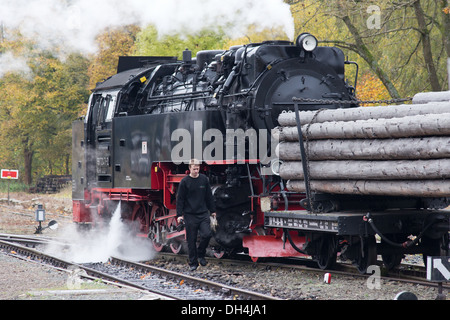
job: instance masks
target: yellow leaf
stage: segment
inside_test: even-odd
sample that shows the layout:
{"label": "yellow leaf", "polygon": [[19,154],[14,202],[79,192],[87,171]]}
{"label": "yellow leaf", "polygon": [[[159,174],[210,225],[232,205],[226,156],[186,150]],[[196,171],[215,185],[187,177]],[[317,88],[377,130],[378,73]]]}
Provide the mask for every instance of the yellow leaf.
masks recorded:
{"label": "yellow leaf", "polygon": [[140,279],[143,280],[147,277],[151,276],[151,272],[148,272],[150,273],[141,276]]}

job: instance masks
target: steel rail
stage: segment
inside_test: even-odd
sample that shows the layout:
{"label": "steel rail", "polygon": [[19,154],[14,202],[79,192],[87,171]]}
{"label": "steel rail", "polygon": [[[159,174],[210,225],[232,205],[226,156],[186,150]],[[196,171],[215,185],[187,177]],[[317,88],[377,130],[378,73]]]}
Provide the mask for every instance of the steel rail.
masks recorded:
{"label": "steel rail", "polygon": [[[108,274],[83,265],[74,263],[55,257],[34,249],[10,241],[18,241],[21,242],[25,240],[31,240],[31,237],[13,236],[7,236],[9,241],[0,240],[0,249],[5,249],[16,252],[16,253],[42,262],[63,270],[76,269],[84,270],[87,275],[100,279],[106,279],[119,286],[123,285],[159,295],[166,299],[182,300],[182,298],[140,285]],[[148,273],[157,274],[164,277],[172,279],[182,280],[187,284],[194,286],[199,286],[221,294],[248,300],[281,300],[271,296],[243,289],[233,287],[219,283],[156,267],[113,257],[108,261],[114,265],[124,266],[129,267],[144,273]]]}
{"label": "steel rail", "polygon": [[[356,267],[347,263],[337,263],[335,269],[321,269],[315,266],[315,262],[311,259],[297,258],[278,258],[279,262],[258,262],[256,265],[265,268],[279,268],[289,270],[289,269],[312,273],[321,273],[319,274],[331,273],[337,275],[364,278],[368,278],[373,275],[368,273],[362,274],[356,270]],[[381,276],[380,279],[387,281],[393,281],[416,284],[429,287],[438,287],[438,283],[429,281],[423,276],[419,276],[416,274],[425,275],[426,269],[422,266],[411,265],[419,270],[396,269],[388,271],[386,276]],[[251,261],[239,259],[223,259],[207,258],[208,262],[213,263],[229,264],[234,265],[238,264],[247,265],[255,265],[255,263]],[[186,256],[182,254],[177,254],[164,252],[158,254],[164,259],[185,260]],[[450,284],[443,283],[443,288],[450,289]],[[402,266],[406,268],[412,266],[402,264]]]}
{"label": "steel rail", "polygon": [[78,264],[70,262],[64,260],[24,246],[8,241],[0,240],[0,249],[7,249],[34,259],[39,259],[47,265],[51,265],[59,269],[67,270],[72,269],[78,269],[86,271],[87,275],[101,280],[106,279],[116,286],[122,286],[130,287],[158,295],[163,299],[180,300],[180,298],[155,290],[151,289],[117,277],[112,276],[88,267]]}
{"label": "steel rail", "polygon": [[238,296],[245,299],[256,300],[282,300],[275,297],[260,293],[239,288],[233,287],[220,283],[192,276],[177,272],[164,269],[157,267],[144,264],[121,259],[115,257],[111,257],[109,261],[113,264],[134,268],[142,271],[148,273],[148,272],[157,273],[163,276],[180,280],[204,287],[227,294],[233,296]]}

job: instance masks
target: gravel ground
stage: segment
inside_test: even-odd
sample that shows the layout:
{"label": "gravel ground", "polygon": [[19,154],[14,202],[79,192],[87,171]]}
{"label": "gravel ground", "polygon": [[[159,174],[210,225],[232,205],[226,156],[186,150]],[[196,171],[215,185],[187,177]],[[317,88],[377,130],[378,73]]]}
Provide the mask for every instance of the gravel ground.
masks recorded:
{"label": "gravel ground", "polygon": [[[81,287],[74,290],[68,285],[69,273],[62,271],[33,262],[28,262],[15,257],[11,252],[6,252],[0,249],[0,300],[123,300],[152,299],[153,297],[135,290],[121,289],[114,286],[99,284],[86,280],[81,283]],[[71,199],[63,193],[58,195],[40,195],[19,193],[10,195],[10,202],[8,206],[6,194],[0,194],[0,233],[34,235],[37,225],[34,216],[34,211],[38,204],[43,204],[46,211],[46,221],[57,220],[61,227],[71,224]],[[58,231],[46,229],[43,236],[56,236]]]}
{"label": "gravel ground", "polygon": [[[198,276],[222,281],[230,285],[240,285],[251,290],[260,291],[287,299],[304,300],[392,300],[399,292],[406,291],[412,292],[421,300],[435,300],[437,293],[437,289],[390,281],[381,278],[379,288],[369,289],[378,283],[359,277],[350,278],[331,273],[331,284],[323,283],[323,275],[293,270],[284,270],[276,268],[263,268],[256,266],[230,266],[210,264],[205,267],[200,267],[194,272],[189,272],[186,264],[179,262],[155,259],[153,263]],[[39,300],[46,299],[57,300],[62,299],[73,300],[88,299],[93,300],[110,299],[144,299],[148,298],[138,291],[120,290],[112,286],[103,286],[92,288],[87,283],[82,289],[87,292],[71,292],[67,285],[67,273],[34,263],[29,263],[13,257],[0,250],[0,299],[24,299]],[[0,233],[33,234],[37,225],[34,219],[33,207],[38,203],[44,204],[48,220],[55,219],[62,225],[71,224],[70,210],[71,206],[70,197],[14,194],[10,198],[17,200],[8,208],[4,203],[0,203]],[[45,230],[45,236],[51,236],[56,231]],[[29,213],[22,211],[30,208]]]}
{"label": "gravel ground", "polygon": [[398,293],[405,291],[412,292],[421,300],[435,300],[437,293],[437,289],[381,279],[379,288],[375,288],[376,282],[372,279],[363,278],[358,276],[350,277],[331,273],[331,284],[324,283],[324,275],[292,269],[288,270],[274,267],[267,268],[256,265],[238,265],[230,266],[209,264],[205,267],[199,267],[195,272],[189,272],[186,264],[176,261],[156,260],[150,263],[181,272],[185,272],[197,277],[206,278],[233,286],[239,286],[285,299],[292,300],[393,300]]}

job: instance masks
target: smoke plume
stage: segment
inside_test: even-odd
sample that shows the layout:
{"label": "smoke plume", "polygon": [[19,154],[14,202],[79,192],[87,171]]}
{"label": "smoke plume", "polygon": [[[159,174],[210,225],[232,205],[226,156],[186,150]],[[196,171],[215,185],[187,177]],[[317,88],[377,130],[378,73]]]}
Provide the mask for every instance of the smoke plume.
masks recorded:
{"label": "smoke plume", "polygon": [[8,71],[30,73],[24,57],[11,64],[11,53],[1,51],[1,41],[8,38],[8,30],[18,31],[24,36],[33,40],[38,48],[59,53],[62,57],[71,52],[79,52],[83,54],[94,54],[98,49],[95,42],[97,35],[109,27],[116,27],[134,24],[145,27],[151,24],[156,27],[160,36],[179,32],[190,33],[195,33],[205,28],[221,28],[231,38],[244,36],[249,26],[254,26],[257,31],[269,28],[282,28],[292,41],[294,37],[294,24],[289,5],[280,0],[121,0],[0,0],[0,79]]}
{"label": "smoke plume", "polygon": [[0,0],[0,21],[6,29],[10,28],[17,29],[24,35],[38,42],[41,47],[48,48],[57,45],[63,49],[91,53],[96,51],[95,37],[107,27],[114,27],[132,24],[137,24],[143,27],[152,24],[156,27],[161,35],[182,31],[190,33],[194,33],[204,28],[222,27],[229,36],[243,36],[248,26],[253,25],[262,29],[278,27],[283,28],[287,35],[293,39],[294,35],[294,25],[289,6],[281,0],[131,0],[32,0]]}

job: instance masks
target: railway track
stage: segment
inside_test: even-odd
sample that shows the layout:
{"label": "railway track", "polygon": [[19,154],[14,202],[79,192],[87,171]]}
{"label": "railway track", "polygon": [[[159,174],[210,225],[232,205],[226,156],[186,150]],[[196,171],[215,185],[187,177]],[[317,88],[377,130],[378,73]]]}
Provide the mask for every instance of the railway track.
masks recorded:
{"label": "railway track", "polygon": [[[313,260],[305,258],[280,258],[276,259],[268,259],[264,262],[257,262],[256,264],[263,268],[276,268],[289,270],[289,269],[307,272],[323,274],[328,273],[338,274],[344,276],[367,278],[371,276],[371,274],[361,274],[357,269],[357,268],[349,263],[336,263],[335,269],[331,270],[323,270],[318,268]],[[390,271],[383,269],[382,262],[379,261],[380,270],[383,275],[381,279],[411,283],[435,287],[435,283],[428,282],[426,279],[426,270],[425,266],[407,264],[403,264],[398,268]],[[245,259],[225,259],[207,258],[209,263],[218,263],[222,265],[253,265],[256,263]],[[165,253],[159,253],[160,258],[175,261],[186,261],[186,256],[182,254]],[[450,288],[450,285],[444,285],[444,288]]]}
{"label": "railway track", "polygon": [[[97,279],[119,286],[131,287],[158,295],[160,299],[183,300],[280,300],[275,297],[243,289],[238,288],[176,272],[157,267],[125,260],[113,257],[106,263],[84,264],[77,264],[51,256],[34,248],[49,244],[55,240],[34,237],[7,235],[0,235],[0,249],[4,249],[9,252],[13,252],[15,256],[20,256],[28,260],[34,260],[64,270],[82,270],[85,277]],[[63,246],[67,244],[58,243]]]}
{"label": "railway track", "polygon": [[[116,284],[121,283],[125,286],[129,286],[149,292],[153,289],[154,294],[161,294],[161,299],[219,300],[260,300],[273,299],[277,296],[289,299],[293,298],[257,286],[257,290],[266,294],[257,293],[247,290],[235,288],[237,286],[245,288],[256,288],[248,283],[252,276],[246,273],[253,269],[259,269],[274,270],[276,274],[282,270],[300,273],[306,272],[317,278],[323,277],[323,273],[330,272],[335,276],[351,279],[360,278],[360,282],[367,282],[371,274],[361,275],[355,268],[348,264],[337,264],[336,270],[319,270],[311,260],[297,259],[288,259],[255,263],[247,259],[224,259],[208,258],[209,267],[199,272],[186,272],[186,256],[178,254],[166,253],[159,253],[158,258],[144,263],[137,263],[117,258],[112,258],[106,263],[98,263],[79,265],[69,263],[56,258],[52,264],[60,268],[79,269],[84,270],[86,275],[102,279]],[[18,252],[25,250],[21,255],[40,261],[48,260],[40,249],[50,243],[55,241],[55,239],[41,237],[0,235],[0,248],[5,247],[4,242],[8,243],[7,250]],[[438,287],[435,283],[427,282],[424,275],[425,269],[416,265],[411,276],[411,266],[404,266],[388,274],[381,268],[382,281],[405,283],[427,287]],[[232,280],[241,277],[249,280],[240,283],[224,281],[227,273]],[[445,290],[450,290],[450,286],[444,284]],[[59,241],[60,246],[68,245]]]}

